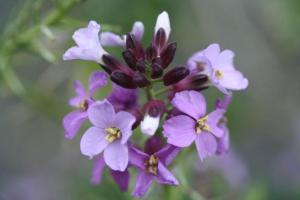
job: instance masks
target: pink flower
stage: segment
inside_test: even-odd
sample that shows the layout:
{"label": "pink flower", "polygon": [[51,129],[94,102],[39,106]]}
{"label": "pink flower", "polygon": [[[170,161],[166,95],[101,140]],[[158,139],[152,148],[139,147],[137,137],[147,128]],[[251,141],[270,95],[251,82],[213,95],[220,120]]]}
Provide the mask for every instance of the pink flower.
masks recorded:
{"label": "pink flower", "polygon": [[80,143],[80,147],[82,154],[90,157],[91,158],[104,152],[104,161],[111,169],[119,171],[123,171],[127,168],[128,162],[128,151],[127,142],[130,137],[132,133],[132,126],[136,120],[134,116],[128,112],[122,111],[115,113],[113,105],[106,100],[96,102],[89,107],[88,111],[88,115],[90,122],[94,125],[85,132],[81,139]]}
{"label": "pink flower", "polygon": [[210,79],[211,83],[215,86],[221,91],[226,94],[228,94],[230,90],[242,90],[247,88],[248,84],[248,80],[244,77],[242,73],[234,68],[233,62],[234,54],[231,50],[227,50],[221,51],[219,44],[211,44],[205,49],[196,53],[190,57],[187,63],[188,68],[194,73],[199,73],[206,74]]}

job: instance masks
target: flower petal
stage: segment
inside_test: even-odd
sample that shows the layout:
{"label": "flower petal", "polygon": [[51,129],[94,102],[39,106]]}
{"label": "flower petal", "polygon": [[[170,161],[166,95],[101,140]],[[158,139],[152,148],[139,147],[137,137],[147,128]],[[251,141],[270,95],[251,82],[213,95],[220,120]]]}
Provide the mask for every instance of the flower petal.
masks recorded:
{"label": "flower petal", "polygon": [[210,132],[217,137],[222,137],[224,133],[224,131],[218,126],[221,119],[224,115],[225,111],[224,109],[217,109],[210,113],[209,113],[207,122],[206,122],[210,128]]}
{"label": "flower petal", "polygon": [[117,184],[122,192],[126,192],[128,189],[129,182],[130,176],[128,171],[127,168],[124,172],[118,171],[110,170],[110,173]]}
{"label": "flower petal", "polygon": [[230,145],[229,132],[229,131],[225,124],[221,124],[220,127],[224,132],[224,135],[220,138],[219,138],[217,142],[218,144],[217,149],[217,153],[220,154],[226,153],[228,150]]}
{"label": "flower petal", "polygon": [[153,181],[153,177],[152,175],[147,173],[143,171],[141,171],[138,176],[137,179],[135,187],[133,192],[132,195],[137,198],[142,198],[146,193],[150,187]]}
{"label": "flower petal", "polygon": [[158,164],[158,170],[157,181],[162,184],[173,185],[179,185],[179,182],[178,181],[172,173],[160,162]]}
{"label": "flower petal", "polygon": [[203,51],[201,51],[194,54],[189,58],[187,62],[187,66],[191,73],[192,74],[198,73],[205,74],[209,76],[211,76],[212,72],[212,67],[210,62],[208,58],[204,55]]}
{"label": "flower petal", "polygon": [[72,47],[65,52],[63,56],[63,60],[71,60],[78,59],[90,61],[94,61],[98,63],[103,64],[102,57],[102,55],[105,53],[100,51],[99,50],[98,48],[92,49],[88,49],[82,48],[75,46],[73,47]]}
{"label": "flower petal", "polygon": [[179,115],[169,119],[164,123],[163,128],[163,134],[167,137],[167,141],[168,143],[178,147],[186,147],[190,145],[194,141],[196,137],[195,126],[195,121],[191,118],[187,116],[183,115]]}
{"label": "flower petal", "polygon": [[116,114],[115,119],[114,126],[120,128],[122,136],[121,143],[124,144],[125,144],[131,135],[132,133],[132,126],[135,122],[136,120],[135,115],[134,117],[131,113],[124,111],[120,111]]}
{"label": "flower petal", "polygon": [[160,116],[156,117],[151,117],[150,115],[146,114],[144,117],[143,121],[141,121],[141,132],[150,136],[154,135],[157,129],[158,129],[160,118]]}
{"label": "flower petal", "polygon": [[130,164],[143,170],[145,169],[145,165],[144,164],[145,160],[147,160],[149,156],[147,154],[132,146],[130,146],[129,149],[129,162]]}
{"label": "flower petal", "polygon": [[106,84],[107,86],[108,81],[108,77],[106,73],[97,71],[93,73],[92,73],[90,77],[89,78],[89,88],[90,96],[93,96],[96,90],[97,90],[105,86]]}
{"label": "flower petal", "polygon": [[89,119],[93,125],[104,129],[110,127],[111,127],[115,124],[113,124],[115,117],[115,112],[113,107],[111,103],[110,103],[106,100],[102,101],[98,101],[89,106],[88,110],[87,111]]}
{"label": "flower petal", "polygon": [[241,72],[236,70],[232,70],[228,71],[223,71],[224,75],[221,79],[218,80],[218,85],[215,86],[219,87],[223,87],[230,90],[242,90],[247,88],[248,86],[248,82],[247,78],[245,78]]}
{"label": "flower petal", "polygon": [[102,155],[100,156],[98,156],[95,160],[93,165],[91,181],[94,184],[99,184],[101,182],[102,178],[102,174],[103,170],[105,167],[106,166]]}
{"label": "flower petal", "polygon": [[127,168],[128,164],[129,157],[128,154],[128,148],[126,144],[122,144],[121,145],[120,140],[116,140],[108,145],[106,149],[104,151],[104,158],[105,162],[112,170],[123,171]]}
{"label": "flower petal", "polygon": [[106,46],[120,46],[124,47],[125,45],[125,40],[124,40],[118,35],[114,33],[110,32],[105,32],[101,33],[100,37],[100,41],[101,45]]}
{"label": "flower petal", "polygon": [[209,59],[212,65],[213,67],[214,65],[215,60],[218,58],[218,57],[220,53],[220,48],[219,44],[215,44],[217,43],[213,44],[212,44],[208,46],[204,51],[203,49],[203,54]]}
{"label": "flower petal", "polygon": [[197,137],[195,141],[196,146],[197,150],[200,160],[202,160],[208,156],[215,154],[217,149],[217,144],[216,139],[212,134],[205,132],[204,132],[197,136]]}
{"label": "flower petal", "polygon": [[171,103],[178,109],[184,113],[192,117],[196,120],[205,115],[206,111],[206,101],[204,97],[200,92],[194,91],[183,91],[175,94],[175,96],[172,100]]}
{"label": "flower petal", "polygon": [[164,165],[168,166],[173,160],[179,152],[180,150],[181,149],[172,145],[167,144],[166,146],[157,152],[155,154]]}
{"label": "flower petal", "polygon": [[63,120],[63,125],[65,132],[65,138],[69,139],[73,139],[76,135],[82,124],[87,118],[87,114],[86,112],[78,111],[73,111],[65,116]]}
{"label": "flower petal", "polygon": [[233,60],[234,58],[234,52],[230,50],[225,50],[221,52],[216,59],[215,64],[214,62],[214,67],[220,68],[222,70],[234,70]]}
{"label": "flower petal", "polygon": [[97,127],[91,127],[85,132],[81,139],[80,144],[81,153],[84,155],[88,156],[91,158],[99,154],[107,147],[109,143],[108,142],[105,138],[106,135],[105,130]]}
{"label": "flower petal", "polygon": [[169,16],[167,12],[165,11],[162,12],[162,13],[158,15],[155,27],[155,35],[159,29],[162,28],[163,28],[166,34],[166,37],[168,40],[171,30]]}
{"label": "flower petal", "polygon": [[142,22],[138,21],[134,23],[132,29],[131,33],[134,35],[136,40],[141,41],[144,33],[144,26]]}

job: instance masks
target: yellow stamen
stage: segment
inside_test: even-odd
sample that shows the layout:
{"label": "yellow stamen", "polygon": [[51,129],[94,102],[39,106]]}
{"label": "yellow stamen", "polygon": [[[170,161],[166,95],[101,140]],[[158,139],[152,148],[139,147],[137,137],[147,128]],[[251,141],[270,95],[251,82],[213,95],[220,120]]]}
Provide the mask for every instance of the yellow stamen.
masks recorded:
{"label": "yellow stamen", "polygon": [[218,70],[215,71],[215,76],[219,79],[220,79],[224,76],[224,72],[218,69]]}
{"label": "yellow stamen", "polygon": [[154,175],[157,175],[158,159],[155,155],[151,155],[148,160],[144,163],[145,166],[147,171],[150,173]]}
{"label": "yellow stamen", "polygon": [[105,138],[109,143],[111,143],[117,139],[119,139],[121,136],[121,132],[119,128],[113,127],[109,127],[111,128],[106,128],[105,130],[107,134]]}
{"label": "yellow stamen", "polygon": [[203,131],[210,131],[210,128],[206,123],[208,119],[208,116],[204,116],[206,117],[203,117],[197,120],[196,129],[196,133],[199,134]]}

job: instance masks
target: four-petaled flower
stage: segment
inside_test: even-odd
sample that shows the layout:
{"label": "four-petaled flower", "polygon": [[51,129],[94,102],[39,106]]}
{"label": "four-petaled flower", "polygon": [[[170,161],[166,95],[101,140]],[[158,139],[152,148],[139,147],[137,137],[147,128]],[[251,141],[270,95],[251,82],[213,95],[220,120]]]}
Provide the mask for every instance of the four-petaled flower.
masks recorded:
{"label": "four-petaled flower", "polygon": [[244,77],[242,73],[234,68],[233,62],[234,54],[231,50],[227,50],[221,51],[219,44],[211,44],[205,49],[192,55],[189,59],[187,63],[188,68],[194,73],[202,73],[207,75],[210,79],[211,83],[219,89],[222,93],[228,94],[230,90],[242,90],[247,88],[248,84],[248,80]]}
{"label": "four-petaled flower", "polygon": [[76,94],[76,96],[70,99],[69,104],[74,107],[78,109],[66,115],[63,120],[63,126],[65,130],[65,137],[69,139],[70,139],[74,138],[80,128],[82,124],[87,118],[87,110],[89,106],[90,105],[94,102],[93,97],[94,93],[99,89],[103,87],[107,84],[108,80],[108,76],[105,73],[101,72],[95,72],[90,76],[89,81],[89,87],[87,91],[86,92],[81,82],[77,80],[77,81],[74,82],[74,87]]}
{"label": "four-petaled flower", "polygon": [[223,115],[224,111],[223,109],[217,109],[206,116],[206,102],[204,97],[201,93],[194,91],[184,91],[176,94],[172,101],[173,106],[174,106],[186,115],[179,115],[171,118],[166,121],[163,126],[163,133],[167,138],[167,142],[174,145],[178,147],[187,147],[191,145],[195,140],[195,142],[199,157],[202,160],[207,156],[215,154],[217,150],[217,142],[216,137],[221,138],[224,133],[222,129],[218,126],[218,124]]}
{"label": "four-petaled flower", "polygon": [[110,168],[114,170],[123,171],[127,168],[128,162],[128,149],[127,142],[132,133],[132,126],[136,120],[134,116],[128,112],[123,111],[115,112],[113,105],[106,100],[100,102],[96,102],[88,108],[88,116],[90,121],[94,126],[88,129],[83,135],[80,143],[80,147],[82,154],[89,156],[91,158],[103,152],[104,152],[104,161]]}

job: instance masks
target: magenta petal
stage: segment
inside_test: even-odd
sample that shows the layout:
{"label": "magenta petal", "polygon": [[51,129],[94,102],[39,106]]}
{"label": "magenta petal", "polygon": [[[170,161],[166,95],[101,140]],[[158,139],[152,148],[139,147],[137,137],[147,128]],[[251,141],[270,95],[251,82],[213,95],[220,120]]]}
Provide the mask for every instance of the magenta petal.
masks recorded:
{"label": "magenta petal", "polygon": [[78,111],[73,111],[65,116],[63,120],[63,125],[65,132],[65,138],[69,139],[73,139],[76,135],[80,128],[82,124],[87,118],[87,114],[86,112]]}
{"label": "magenta petal", "polygon": [[106,73],[97,71],[97,72],[92,73],[90,77],[89,78],[89,88],[90,96],[93,96],[95,92],[96,91],[101,88],[105,86],[108,82],[108,77]]}
{"label": "magenta petal", "polygon": [[104,158],[105,162],[112,170],[123,171],[127,168],[128,164],[129,158],[128,148],[126,144],[122,144],[121,145],[120,140],[118,140],[114,142],[109,144],[104,151]]}
{"label": "magenta petal", "polygon": [[217,137],[222,137],[224,133],[224,131],[218,126],[221,119],[224,116],[225,110],[221,109],[216,109],[208,115],[208,118],[207,123],[210,128],[210,132],[216,136]]}
{"label": "magenta petal", "polygon": [[175,185],[179,185],[179,183],[177,179],[175,177],[160,161],[158,164],[158,170],[157,181],[162,184]]}
{"label": "magenta petal", "polygon": [[171,118],[166,121],[163,126],[163,134],[167,137],[167,141],[168,143],[178,147],[186,147],[190,145],[195,140],[196,136],[195,128],[196,122],[191,118],[187,116],[183,115],[179,115]]}
{"label": "magenta petal", "polygon": [[122,192],[126,192],[128,190],[128,186],[130,178],[130,176],[128,170],[123,171],[125,172],[110,170],[110,173]]}
{"label": "magenta petal", "polygon": [[101,182],[102,178],[102,174],[103,170],[105,167],[105,163],[102,155],[100,156],[98,156],[95,160],[93,165],[91,181],[94,184],[99,184]]}
{"label": "magenta petal", "polygon": [[208,156],[215,154],[217,149],[217,144],[216,139],[212,134],[205,132],[204,132],[197,136],[197,137],[195,141],[196,146],[199,157],[202,160],[206,158]]}
{"label": "magenta petal", "polygon": [[130,146],[129,151],[129,163],[134,166],[140,168],[142,170],[146,169],[144,164],[145,160],[147,160],[149,156],[145,153],[132,146]]}
{"label": "magenta petal", "polygon": [[179,152],[180,150],[181,149],[172,145],[167,144],[166,146],[157,152],[155,154],[164,165],[168,166],[173,160]]}
{"label": "magenta petal", "polygon": [[131,113],[123,111],[121,111],[117,113],[115,119],[114,126],[120,128],[122,136],[121,143],[124,144],[125,144],[131,135],[132,133],[132,125],[135,123],[136,119]]}
{"label": "magenta petal", "polygon": [[102,101],[98,101],[89,106],[88,111],[88,117],[92,124],[96,126],[104,129],[113,126],[113,124],[115,117],[115,112],[113,107],[111,103],[110,103],[106,100]]}
{"label": "magenta petal", "polygon": [[137,198],[142,198],[146,193],[150,187],[153,181],[153,177],[152,175],[147,173],[143,171],[141,171],[138,176],[137,179],[135,187],[133,192],[132,195]]}
{"label": "magenta petal", "polygon": [[206,101],[204,97],[200,92],[194,91],[184,91],[182,92],[176,93],[174,98],[172,100],[172,104],[178,109],[184,113],[192,117],[196,120],[205,115],[206,111]]}
{"label": "magenta petal", "polygon": [[97,127],[91,127],[85,132],[81,139],[80,144],[81,153],[84,155],[88,156],[91,158],[99,154],[107,147],[108,143],[108,142],[105,138],[106,135],[105,130]]}

